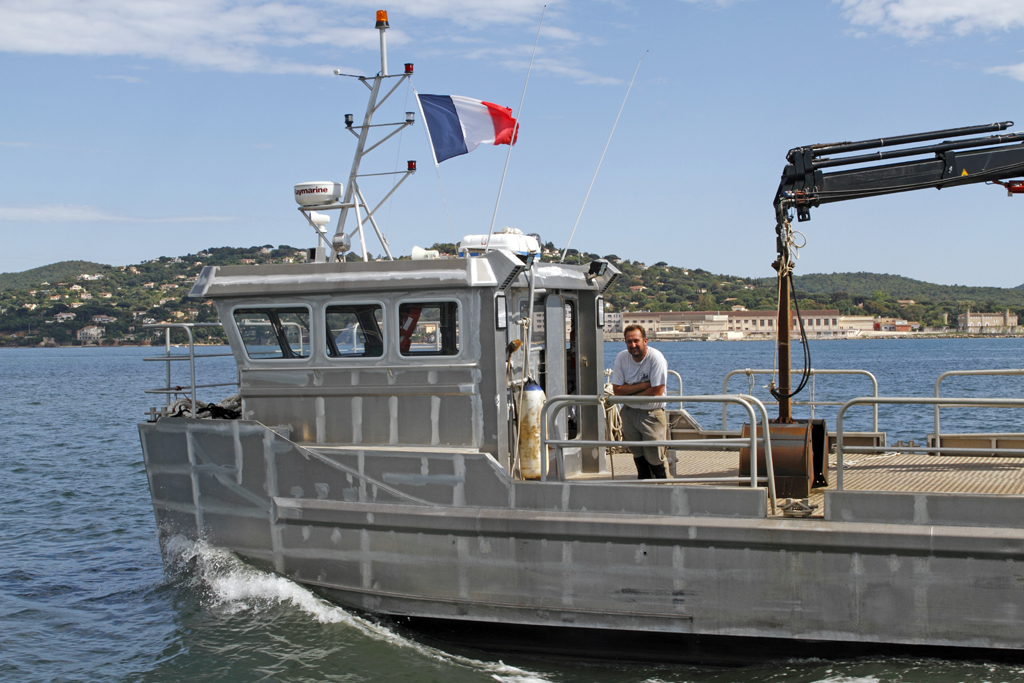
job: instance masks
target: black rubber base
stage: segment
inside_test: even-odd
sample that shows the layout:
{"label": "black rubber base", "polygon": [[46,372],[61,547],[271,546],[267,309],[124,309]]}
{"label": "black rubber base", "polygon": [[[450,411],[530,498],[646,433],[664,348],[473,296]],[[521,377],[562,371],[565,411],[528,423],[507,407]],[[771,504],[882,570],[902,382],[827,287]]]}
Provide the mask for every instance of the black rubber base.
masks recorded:
{"label": "black rubber base", "polygon": [[908,657],[993,662],[1024,662],[1024,650],[1009,650],[867,643],[661,633],[549,626],[530,626],[416,617],[392,617],[390,621],[420,640],[458,647],[466,647],[496,654],[525,656],[559,660],[582,659],[589,661],[695,664],[709,666],[746,666],[796,658],[815,658],[839,660],[866,657]]}

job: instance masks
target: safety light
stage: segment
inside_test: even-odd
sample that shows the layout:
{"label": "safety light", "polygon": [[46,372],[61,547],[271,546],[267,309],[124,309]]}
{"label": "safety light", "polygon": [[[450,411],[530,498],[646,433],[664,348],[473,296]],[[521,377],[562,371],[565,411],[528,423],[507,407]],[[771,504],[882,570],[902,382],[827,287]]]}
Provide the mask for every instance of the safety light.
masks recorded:
{"label": "safety light", "polygon": [[405,74],[410,75],[412,75],[414,71],[414,67],[413,63],[405,63],[404,66]]}
{"label": "safety light", "polygon": [[410,172],[415,172],[417,169],[417,162],[414,160],[411,160],[407,161],[407,170]]}
{"label": "safety light", "polygon": [[385,29],[389,28],[387,12],[386,10],[378,10],[376,13],[376,29]]}
{"label": "safety light", "polygon": [[346,127],[351,128],[353,125],[354,119],[352,114],[345,114],[344,118],[345,120]]}
{"label": "safety light", "polygon": [[405,113],[405,119],[407,124],[413,124],[415,119],[415,112],[410,111]]}

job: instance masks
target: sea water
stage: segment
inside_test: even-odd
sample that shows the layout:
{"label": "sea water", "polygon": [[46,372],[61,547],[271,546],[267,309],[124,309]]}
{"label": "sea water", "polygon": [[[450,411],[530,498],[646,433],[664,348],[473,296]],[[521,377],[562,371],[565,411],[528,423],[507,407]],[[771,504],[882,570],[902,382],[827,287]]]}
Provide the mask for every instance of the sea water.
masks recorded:
{"label": "sea water", "polygon": [[[163,397],[142,392],[163,382],[163,364],[142,362],[158,350],[141,348],[0,349],[0,681],[266,681],[270,682],[345,681],[667,682],[779,682],[1024,681],[1024,666],[885,658],[838,661],[807,659],[736,669],[535,659],[429,645],[389,623],[345,611],[282,577],[250,567],[226,550],[178,540],[170,545],[166,564],[160,554],[136,425],[150,406],[162,404]],[[877,374],[882,394],[931,396],[940,371],[1021,366],[1024,339],[845,341],[811,343],[814,368],[862,368]],[[682,374],[686,394],[719,393],[724,373],[737,368],[772,368],[772,344],[757,342],[659,344],[673,368]],[[965,417],[943,412],[943,428],[985,431],[1020,429],[1018,411],[989,411]],[[984,383],[972,379],[943,384],[943,395],[1021,396],[1024,378],[1000,378]],[[883,428],[918,440],[931,425],[930,408],[904,415],[882,413]],[[233,381],[235,374],[232,358],[212,358],[198,363],[200,383]],[[719,409],[693,404],[690,411],[710,428],[722,421]],[[863,379],[841,378],[856,395],[870,393],[870,383]],[[818,377],[817,398],[840,393]],[[610,343],[604,347],[607,366],[622,345]],[[199,399],[220,399],[229,391],[209,389]],[[747,391],[747,377],[740,376],[730,391]],[[769,378],[756,378],[754,390],[760,391]],[[860,419],[870,424],[870,411],[862,408]],[[741,414],[728,416],[738,425]]]}

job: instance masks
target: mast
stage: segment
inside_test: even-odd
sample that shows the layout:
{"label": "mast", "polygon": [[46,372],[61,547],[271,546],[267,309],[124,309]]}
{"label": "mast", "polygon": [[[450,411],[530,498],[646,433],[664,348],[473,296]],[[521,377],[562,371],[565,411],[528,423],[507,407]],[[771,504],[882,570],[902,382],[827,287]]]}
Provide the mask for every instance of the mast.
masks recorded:
{"label": "mast", "polygon": [[[393,259],[389,246],[374,218],[376,212],[408,177],[416,171],[416,161],[408,161],[406,170],[389,173],[359,174],[360,165],[363,157],[406,127],[414,124],[415,112],[406,112],[405,121],[398,123],[372,124],[373,115],[404,81],[413,75],[413,64],[406,62],[403,74],[388,75],[385,31],[389,28],[387,10],[378,10],[376,14],[376,27],[380,35],[381,70],[376,76],[369,78],[360,76],[356,77],[371,91],[361,126],[354,126],[354,117],[350,114],[345,115],[346,127],[358,140],[342,202],[331,206],[310,208],[340,208],[336,231],[331,241],[333,254],[329,260],[340,259],[351,243],[350,237],[358,233],[364,262],[368,260],[363,227],[366,222],[370,223],[389,259]],[[402,177],[379,203],[370,209],[358,184],[358,177],[389,175],[402,174]],[[370,128],[383,126],[396,128],[381,139],[367,147]],[[350,209],[355,209],[356,226],[348,233],[344,230]],[[384,81],[389,78],[397,78],[396,83],[381,97],[381,92]],[[335,75],[342,75],[339,70],[335,70]]]}

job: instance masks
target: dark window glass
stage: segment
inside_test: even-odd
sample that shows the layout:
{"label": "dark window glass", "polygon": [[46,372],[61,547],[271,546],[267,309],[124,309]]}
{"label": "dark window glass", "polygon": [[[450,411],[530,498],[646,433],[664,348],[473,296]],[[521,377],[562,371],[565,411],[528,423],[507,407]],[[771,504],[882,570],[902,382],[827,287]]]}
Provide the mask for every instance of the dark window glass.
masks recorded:
{"label": "dark window glass", "polygon": [[234,310],[233,317],[249,358],[254,359],[294,359],[307,358],[310,353],[309,311],[303,307],[289,308],[240,308]]}
{"label": "dark window glass", "polygon": [[442,356],[456,355],[459,350],[458,341],[459,327],[457,302],[408,302],[399,305],[399,319],[400,353],[405,356],[431,355]]}
{"label": "dark window glass", "polygon": [[383,333],[383,308],[377,304],[348,304],[327,306],[326,313],[327,352],[329,356],[337,358],[362,357],[379,357],[383,355],[384,346]]}

